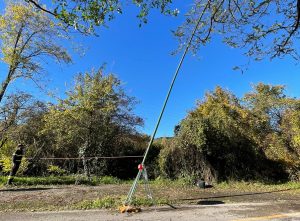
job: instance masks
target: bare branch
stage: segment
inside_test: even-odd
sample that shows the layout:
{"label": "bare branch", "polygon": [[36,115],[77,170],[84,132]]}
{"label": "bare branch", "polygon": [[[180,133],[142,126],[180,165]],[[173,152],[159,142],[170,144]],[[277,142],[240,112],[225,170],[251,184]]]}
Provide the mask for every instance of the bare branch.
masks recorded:
{"label": "bare branch", "polygon": [[282,45],[279,46],[279,51],[281,52],[286,45],[287,45],[291,38],[295,33],[298,30],[300,21],[300,0],[297,0],[297,18],[295,22],[293,30],[289,33],[289,35],[286,39],[282,44]]}
{"label": "bare branch", "polygon": [[51,11],[50,11],[45,8],[43,8],[40,4],[33,0],[25,0],[30,3],[31,3],[37,8],[43,11],[56,17],[59,16],[57,14]]}

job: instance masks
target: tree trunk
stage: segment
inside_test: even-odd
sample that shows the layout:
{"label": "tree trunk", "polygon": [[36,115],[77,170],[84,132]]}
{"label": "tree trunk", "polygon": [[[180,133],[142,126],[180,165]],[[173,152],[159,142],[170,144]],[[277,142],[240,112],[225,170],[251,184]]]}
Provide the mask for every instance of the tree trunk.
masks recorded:
{"label": "tree trunk", "polygon": [[1,103],[3,98],[8,85],[9,85],[10,81],[11,83],[13,73],[15,73],[13,72],[15,71],[10,68],[9,72],[5,80],[2,82],[0,90],[0,105]]}
{"label": "tree trunk", "polygon": [[86,157],[86,151],[88,147],[88,142],[87,140],[84,144],[84,145],[80,152],[83,164],[84,170],[84,174],[88,179],[89,181],[90,179],[90,173],[87,160]]}
{"label": "tree trunk", "polygon": [[8,139],[8,138],[5,137],[4,139],[2,134],[1,136],[1,140],[0,143],[1,141],[0,145],[0,149],[4,146]]}

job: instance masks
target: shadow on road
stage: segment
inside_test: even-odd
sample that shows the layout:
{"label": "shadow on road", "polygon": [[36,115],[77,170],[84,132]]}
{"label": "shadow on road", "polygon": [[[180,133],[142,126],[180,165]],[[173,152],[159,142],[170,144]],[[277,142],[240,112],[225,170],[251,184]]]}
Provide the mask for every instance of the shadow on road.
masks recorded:
{"label": "shadow on road", "polygon": [[197,209],[196,207],[182,206],[176,207],[172,205],[172,208],[171,206],[169,207],[153,208],[155,207],[148,208],[144,210],[145,209],[141,210],[146,213],[148,212],[149,213],[154,211],[159,212],[165,212],[177,210],[179,211],[183,211]]}
{"label": "shadow on road", "polygon": [[[194,207],[183,205],[177,206],[179,207],[169,204],[165,204],[170,207],[162,207],[158,208],[152,207],[153,208],[148,208],[145,210],[142,211],[147,213],[155,211],[158,212],[162,212],[175,211],[173,210],[180,211],[185,211],[198,209],[200,207]],[[200,201],[196,204],[201,205],[217,205],[226,204],[222,201],[216,201],[207,200],[203,201]],[[130,213],[129,216],[131,215]]]}
{"label": "shadow on road", "polygon": [[46,190],[59,189],[57,188],[12,188],[10,189],[1,189],[0,192],[17,192],[26,191],[24,192],[29,191],[27,192],[32,191],[41,191]]}
{"label": "shadow on road", "polygon": [[199,205],[217,205],[224,204],[224,202],[222,201],[208,200],[203,200],[205,201],[200,201],[196,203]]}
{"label": "shadow on road", "polygon": [[223,198],[227,198],[243,196],[248,196],[259,195],[275,193],[282,192],[286,192],[292,190],[300,189],[300,188],[290,188],[288,189],[278,190],[262,192],[258,192],[244,193],[238,194],[222,195],[218,196],[202,197],[189,198],[177,199],[183,201],[201,200],[216,199]]}

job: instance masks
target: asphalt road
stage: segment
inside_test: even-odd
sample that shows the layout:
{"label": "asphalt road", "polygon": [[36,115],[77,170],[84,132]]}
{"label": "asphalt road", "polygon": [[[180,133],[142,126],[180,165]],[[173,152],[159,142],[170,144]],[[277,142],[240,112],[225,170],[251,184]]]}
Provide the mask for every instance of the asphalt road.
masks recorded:
{"label": "asphalt road", "polygon": [[169,207],[161,207],[145,209],[142,212],[134,214],[121,214],[116,211],[100,210],[78,211],[36,212],[4,212],[0,213],[0,220],[7,221],[59,221],[123,221],[186,221],[207,221],[216,220],[229,221],[227,220],[236,221],[272,220],[273,221],[281,220],[286,221],[300,221],[300,202],[291,200],[274,201],[255,203],[231,203],[225,204],[221,201],[201,201],[196,205],[178,205],[176,210]]}

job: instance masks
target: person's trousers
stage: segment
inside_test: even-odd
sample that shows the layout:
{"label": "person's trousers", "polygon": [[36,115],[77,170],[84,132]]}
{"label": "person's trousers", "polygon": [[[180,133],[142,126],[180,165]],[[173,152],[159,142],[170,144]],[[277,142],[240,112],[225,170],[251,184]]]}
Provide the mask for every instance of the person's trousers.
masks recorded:
{"label": "person's trousers", "polygon": [[20,163],[14,163],[10,173],[9,176],[7,184],[12,184],[13,179],[17,172],[20,166]]}

